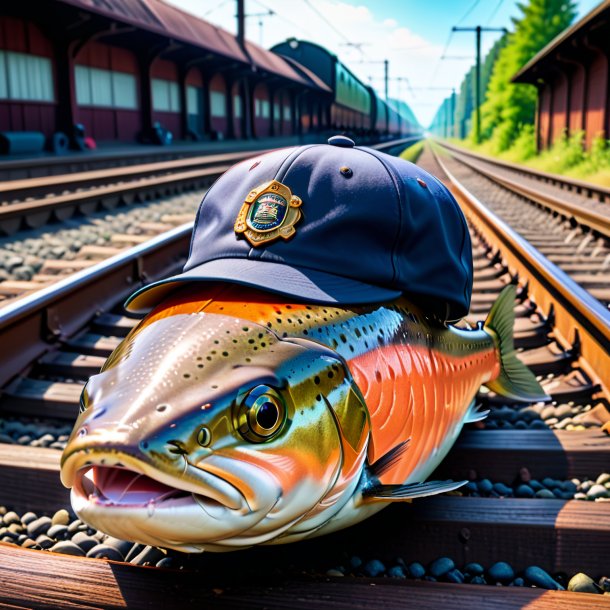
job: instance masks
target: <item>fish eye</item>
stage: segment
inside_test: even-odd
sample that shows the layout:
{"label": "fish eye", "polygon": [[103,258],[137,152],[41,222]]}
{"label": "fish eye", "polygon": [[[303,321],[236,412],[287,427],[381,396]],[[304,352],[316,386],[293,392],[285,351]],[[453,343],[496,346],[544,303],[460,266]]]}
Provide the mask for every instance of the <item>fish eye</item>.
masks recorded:
{"label": "fish eye", "polygon": [[211,440],[211,434],[208,428],[203,426],[198,430],[197,440],[200,445],[205,447],[210,444]]}
{"label": "fish eye", "polygon": [[90,400],[89,395],[87,389],[87,383],[81,393],[79,401],[79,414],[82,413],[88,409],[90,405]]}
{"label": "fish eye", "polygon": [[277,391],[268,386],[260,385],[251,390],[241,402],[238,407],[236,419],[236,426],[241,435],[247,440],[254,442],[264,442],[277,435],[286,420],[286,410],[283,400]]}

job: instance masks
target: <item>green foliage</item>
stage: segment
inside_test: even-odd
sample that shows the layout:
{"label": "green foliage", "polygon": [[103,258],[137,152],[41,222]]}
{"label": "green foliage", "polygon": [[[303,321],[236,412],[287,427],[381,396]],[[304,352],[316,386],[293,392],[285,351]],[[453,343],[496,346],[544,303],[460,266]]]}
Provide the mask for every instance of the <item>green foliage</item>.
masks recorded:
{"label": "green foliage", "polygon": [[408,161],[414,163],[416,163],[423,150],[424,140],[421,140],[407,148],[400,154],[400,158]]}
{"label": "green foliage", "polygon": [[485,99],[481,107],[481,140],[492,140],[492,147],[497,153],[509,149],[522,131],[523,126],[534,122],[535,109],[537,96],[535,87],[531,85],[513,84],[511,79],[530,59],[558,34],[570,25],[576,14],[575,3],[570,0],[529,0],[528,4],[518,3],[522,15],[519,19],[513,19],[514,31],[508,35],[506,44],[499,52],[497,60],[494,64]]}
{"label": "green foliage", "polygon": [[537,152],[536,139],[536,134],[534,126],[530,124],[524,124],[521,128],[510,149],[511,156],[517,161],[522,161],[530,159],[536,156]]}

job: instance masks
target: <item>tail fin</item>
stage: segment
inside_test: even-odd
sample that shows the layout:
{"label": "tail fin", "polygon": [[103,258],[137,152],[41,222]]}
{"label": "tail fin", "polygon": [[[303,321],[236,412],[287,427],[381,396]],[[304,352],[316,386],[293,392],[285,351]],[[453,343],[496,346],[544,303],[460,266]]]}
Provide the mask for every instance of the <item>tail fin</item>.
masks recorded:
{"label": "tail fin", "polygon": [[500,395],[521,401],[546,401],[550,399],[537,381],[532,373],[517,357],[514,346],[513,333],[514,319],[515,285],[508,285],[502,291],[492,308],[483,328],[493,337],[500,354],[500,364],[501,370],[498,378],[486,384],[489,389]]}

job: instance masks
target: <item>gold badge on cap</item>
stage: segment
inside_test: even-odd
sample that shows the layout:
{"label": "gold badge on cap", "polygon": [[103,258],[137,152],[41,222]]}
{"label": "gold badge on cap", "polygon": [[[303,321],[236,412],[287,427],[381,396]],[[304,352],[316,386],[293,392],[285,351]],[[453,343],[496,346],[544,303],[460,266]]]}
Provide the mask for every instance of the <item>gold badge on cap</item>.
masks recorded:
{"label": "gold badge on cap", "polygon": [[297,196],[292,194],[289,188],[276,180],[272,180],[250,191],[243,204],[234,225],[234,229],[237,235],[242,235],[255,247],[272,242],[280,238],[289,239],[296,233],[294,226],[302,217],[301,206],[303,201]]}

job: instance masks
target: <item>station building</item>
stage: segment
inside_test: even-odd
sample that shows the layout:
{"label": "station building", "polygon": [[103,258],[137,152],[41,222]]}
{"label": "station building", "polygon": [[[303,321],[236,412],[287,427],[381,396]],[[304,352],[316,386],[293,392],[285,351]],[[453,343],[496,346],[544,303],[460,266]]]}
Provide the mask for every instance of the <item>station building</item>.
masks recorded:
{"label": "station building", "polygon": [[172,133],[175,139],[193,139],[260,138],[301,133],[324,127],[332,99],[331,90],[311,71],[245,40],[241,42],[235,36],[159,0],[21,0],[2,3],[0,10],[0,132],[42,132],[48,139],[59,132],[71,135],[76,124],[83,124],[86,135],[96,140],[117,142],[152,141],[159,136],[159,127]]}
{"label": "station building", "polygon": [[574,133],[582,130],[585,134],[585,143],[588,148],[596,137],[610,138],[610,81],[609,77],[610,47],[610,1],[605,0],[588,14],[553,40],[525,65],[513,78],[514,83],[530,83],[538,88],[538,104],[536,122],[537,141],[540,149],[548,148],[566,132]]}

